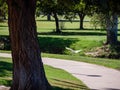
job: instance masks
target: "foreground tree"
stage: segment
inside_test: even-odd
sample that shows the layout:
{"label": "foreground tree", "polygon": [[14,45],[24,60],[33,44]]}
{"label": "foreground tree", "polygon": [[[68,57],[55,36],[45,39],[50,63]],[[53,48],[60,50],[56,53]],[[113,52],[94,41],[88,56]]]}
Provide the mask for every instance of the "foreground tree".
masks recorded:
{"label": "foreground tree", "polygon": [[39,45],[38,45],[36,28],[35,15],[36,4],[36,0],[7,0],[8,6],[9,22],[8,20],[9,25],[9,29],[11,41],[12,51],[13,69],[13,79],[12,86],[10,90],[50,90],[50,86],[45,76],[45,74],[42,61],[41,59]]}

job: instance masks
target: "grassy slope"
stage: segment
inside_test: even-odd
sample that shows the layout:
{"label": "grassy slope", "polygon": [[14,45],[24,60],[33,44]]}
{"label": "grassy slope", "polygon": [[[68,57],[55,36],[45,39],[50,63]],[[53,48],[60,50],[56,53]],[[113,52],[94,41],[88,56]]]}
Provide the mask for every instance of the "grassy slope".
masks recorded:
{"label": "grassy slope", "polygon": [[100,65],[111,68],[115,69],[120,70],[120,60],[112,59],[108,59],[98,58],[94,58],[81,56],[71,55],[73,56],[69,55],[64,55],[52,54],[42,53],[42,56],[44,57],[55,58],[64,59],[68,60],[66,59],[71,60],[78,61],[90,63]]}
{"label": "grassy slope", "polygon": [[[55,68],[45,65],[45,71],[48,79],[50,83],[53,87],[53,90],[84,90],[82,89],[87,90],[89,89],[80,81],[65,71],[60,69]],[[11,84],[12,71],[11,73],[12,70],[12,66],[11,59],[5,58],[1,58],[0,56],[0,84],[10,86]]]}

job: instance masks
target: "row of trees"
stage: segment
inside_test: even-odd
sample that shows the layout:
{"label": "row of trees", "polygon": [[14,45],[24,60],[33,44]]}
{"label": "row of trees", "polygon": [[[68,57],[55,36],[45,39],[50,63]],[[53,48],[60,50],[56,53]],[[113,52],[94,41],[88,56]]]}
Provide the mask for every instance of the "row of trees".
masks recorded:
{"label": "row of trees", "polygon": [[[79,16],[80,22],[80,29],[81,29],[85,28],[83,26],[84,17],[87,15],[94,15],[92,14],[97,13],[99,15],[101,13],[106,17],[104,18],[103,18],[106,23],[105,25],[106,27],[107,35],[107,39],[106,44],[115,44],[117,43],[117,39],[118,21],[119,7],[119,3],[115,3],[117,2],[117,0],[113,2],[112,0],[110,1],[104,0],[106,1],[98,0],[93,1],[79,0],[72,0],[68,1],[66,0],[64,1],[68,3],[67,4],[62,1],[58,0],[40,0],[42,1],[37,1],[36,17],[37,16],[41,15],[40,14],[41,11],[42,13],[43,14],[48,16],[48,18],[49,20],[51,15],[52,16],[55,18],[56,28],[56,33],[60,33],[61,32],[59,24],[59,20],[58,15],[63,16],[64,16],[64,18],[71,20],[71,19],[77,17],[75,16]],[[1,17],[6,18],[7,7],[5,2],[1,1],[2,4],[0,6],[1,6],[0,11],[0,16],[3,16]]]}
{"label": "row of trees", "polygon": [[70,0],[72,1],[68,1],[66,0],[67,4],[62,1],[58,0],[42,0],[42,1],[37,3],[37,14],[39,17],[41,11],[43,14],[49,16],[47,17],[53,16],[55,18],[56,28],[56,32],[58,33],[62,32],[61,31],[59,27],[59,20],[58,15],[60,16],[64,16],[64,18],[70,20],[70,22],[72,18],[76,18],[76,16],[79,16],[80,20],[80,29],[83,29],[83,22],[85,15],[89,13],[90,15],[89,8],[88,9],[84,1],[77,1],[77,2]]}
{"label": "row of trees", "polygon": [[63,14],[65,18],[71,20],[69,19],[75,18],[76,15],[78,15],[80,19],[80,29],[83,29],[83,21],[85,16],[88,15],[94,15],[92,14],[97,13],[98,15],[102,13],[105,17],[102,19],[104,19],[107,33],[107,39],[106,44],[111,44],[109,45],[116,44],[118,43],[117,39],[118,23],[119,7],[119,2],[116,0],[117,1],[109,0],[111,1],[105,0],[106,1],[100,0],[91,0],[93,1],[85,0],[69,0],[71,1],[64,0],[68,3],[67,4],[62,1],[58,0],[42,0],[38,5],[38,9],[39,7],[43,14],[46,15],[53,15],[54,19],[55,17],[56,27],[56,32],[61,32],[59,28],[59,22],[58,15],[59,15],[63,16]]}
{"label": "row of trees", "polygon": [[[13,70],[13,82],[10,90],[49,90],[51,89],[50,85],[47,80],[45,76],[45,74],[42,61],[41,58],[40,51],[37,39],[37,34],[35,18],[36,2],[38,1],[34,0],[7,0],[8,8],[8,18],[9,30],[11,41],[12,50]],[[83,11],[87,9],[90,13],[93,12],[99,13],[100,12],[106,15],[106,27],[108,35],[107,38],[108,38],[107,43],[114,44],[118,43],[117,42],[117,35],[116,37],[117,29],[117,18],[119,10],[119,6],[120,4],[118,0],[72,0],[42,0],[38,3],[45,5],[47,4],[48,5],[43,8],[43,12],[45,10],[50,11],[50,13],[46,13],[51,15],[51,11],[49,10],[53,10],[52,13],[55,19],[59,12],[59,8],[61,9],[62,7],[62,12],[66,14],[67,15],[69,15],[69,13],[74,12],[76,10],[83,14],[83,13],[88,14]],[[51,2],[53,3],[51,7]],[[59,6],[56,5],[59,3]],[[57,8],[52,8],[55,7]]]}

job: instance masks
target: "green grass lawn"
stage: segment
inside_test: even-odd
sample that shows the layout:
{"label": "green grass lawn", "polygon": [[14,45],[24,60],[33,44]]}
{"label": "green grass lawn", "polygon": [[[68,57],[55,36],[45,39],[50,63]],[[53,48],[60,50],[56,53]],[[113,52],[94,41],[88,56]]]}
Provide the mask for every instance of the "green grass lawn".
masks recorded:
{"label": "green grass lawn", "polygon": [[[71,75],[67,72],[63,70],[55,68],[54,68],[50,66],[45,65],[44,68],[45,66],[45,70],[48,81],[49,81],[53,88],[53,90],[89,90],[82,82]],[[7,58],[1,58],[0,56],[0,85],[4,85],[9,86],[11,85],[12,73],[12,64],[11,59]]]}
{"label": "green grass lawn", "polygon": [[[68,22],[64,22],[64,27],[61,34],[57,34],[54,32],[55,28],[55,22],[53,21],[46,21],[46,20],[45,16],[44,18],[37,19],[37,26],[38,38],[42,53],[42,57],[56,58],[72,60],[85,62],[95,64],[102,65],[111,68],[115,69],[120,70],[120,60],[112,59],[93,58],[84,56],[84,52],[90,51],[93,48],[100,46],[102,46],[106,39],[106,33],[105,31],[98,28],[98,30],[94,30],[94,27],[91,27],[90,23],[88,22],[84,22],[84,25],[85,29],[83,30],[78,30],[79,26],[79,22],[74,22],[72,23]],[[53,86],[54,90],[87,90],[87,88],[83,83],[72,76],[68,73],[63,70],[58,69],[45,65],[45,69],[47,77],[52,86]],[[9,86],[11,83],[11,78],[12,74],[11,72],[12,68],[12,64],[10,59],[2,58],[0,58],[0,84],[3,84]],[[8,28],[7,21],[5,22],[1,22],[0,25],[0,36],[5,36],[5,37],[9,35],[8,32]],[[75,55],[66,50],[65,47],[69,47],[76,50],[80,49],[83,51],[78,54]],[[118,33],[118,38],[120,41],[120,30]],[[5,52],[9,53],[10,51],[6,50],[8,51],[0,51],[4,53]],[[87,21],[89,18],[84,19]],[[118,26],[119,26],[120,29],[120,23]],[[57,54],[52,54],[55,53]]]}
{"label": "green grass lawn", "polygon": [[[40,17],[36,19],[37,25],[38,38],[40,46],[41,51],[44,53],[52,53],[50,54],[45,54],[45,56],[48,55],[49,57],[62,58],[76,60],[81,61],[98,64],[106,66],[113,68],[115,68],[119,69],[119,65],[120,65],[118,60],[104,59],[94,58],[84,57],[84,53],[87,52],[91,51],[93,48],[102,46],[104,44],[102,43],[106,41],[106,31],[102,30],[99,27],[98,30],[94,30],[93,28],[88,21],[90,21],[90,18],[88,17],[85,18],[84,27],[86,29],[82,30],[78,30],[79,26],[79,22],[75,22],[77,21],[71,23],[67,21],[64,22],[64,27],[61,34],[57,34],[54,32],[53,32],[55,28],[55,23],[53,18],[52,17],[52,21],[46,21],[46,17],[40,18],[42,17]],[[8,31],[7,22],[1,22],[0,25],[0,36],[4,35],[2,36],[8,35]],[[73,49],[77,50],[81,49],[83,51],[75,55],[71,56],[71,52],[65,49],[65,47],[69,47]],[[118,38],[120,41],[120,30],[118,33]],[[58,54],[63,54],[61,55],[56,55]],[[119,28],[120,28],[120,23],[119,26],[118,24]]]}

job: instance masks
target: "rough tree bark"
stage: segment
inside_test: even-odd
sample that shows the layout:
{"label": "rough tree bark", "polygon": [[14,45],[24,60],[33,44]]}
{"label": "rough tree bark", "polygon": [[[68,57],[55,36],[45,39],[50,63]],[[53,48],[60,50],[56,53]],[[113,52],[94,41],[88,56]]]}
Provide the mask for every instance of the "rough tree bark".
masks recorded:
{"label": "rough tree bark", "polygon": [[12,85],[10,90],[50,90],[51,87],[50,86],[45,76],[45,74],[42,61],[41,59],[39,45],[38,45],[36,28],[35,15],[36,0],[7,0],[8,6],[8,11],[9,19],[8,23],[9,25],[9,29],[11,41],[12,51],[13,69],[13,80]]}
{"label": "rough tree bark", "polygon": [[118,41],[117,38],[118,24],[118,17],[116,13],[113,13],[111,17],[109,14],[106,16],[106,24],[107,36],[107,40],[106,44],[108,44],[112,45],[117,44]]}

